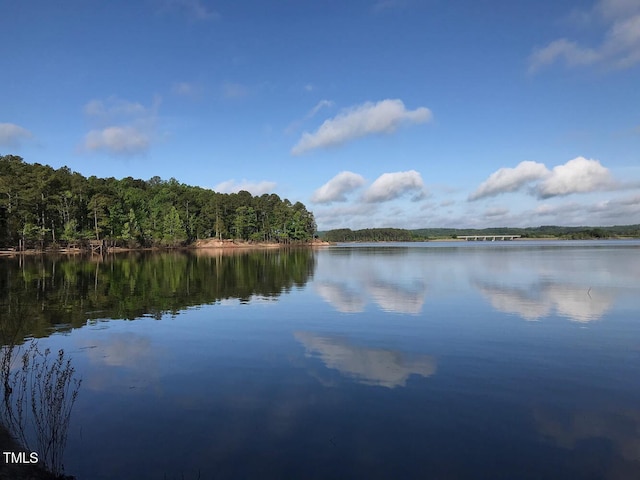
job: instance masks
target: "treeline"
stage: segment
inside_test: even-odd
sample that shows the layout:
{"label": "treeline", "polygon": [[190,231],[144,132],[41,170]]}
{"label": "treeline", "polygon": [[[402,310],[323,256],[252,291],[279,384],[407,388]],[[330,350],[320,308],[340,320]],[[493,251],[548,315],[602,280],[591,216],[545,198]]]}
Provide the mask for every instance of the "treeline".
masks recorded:
{"label": "treeline", "polygon": [[322,232],[321,239],[331,242],[365,242],[388,241],[414,241],[422,239],[415,235],[409,230],[393,228],[379,228],[356,230],[346,229],[338,229]]}
{"label": "treeline", "polygon": [[246,191],[230,194],[219,193],[208,189],[182,184],[173,178],[167,181],[156,176],[147,181],[130,177],[121,179],[86,177],[65,167],[55,169],[46,165],[25,163],[19,156],[0,156],[0,247],[26,246],[43,248],[50,245],[65,245],[103,239],[113,245],[135,247],[186,245],[201,238],[236,239],[288,243],[309,241],[317,230],[313,214],[300,202],[293,203],[274,194],[255,196]]}
{"label": "treeline", "polygon": [[387,241],[423,241],[439,239],[454,239],[459,236],[470,235],[519,235],[523,238],[529,238],[534,239],[538,238],[579,239],[592,239],[623,238],[627,237],[640,238],[640,225],[624,225],[620,226],[590,227],[586,226],[573,227],[547,226],[521,228],[503,227],[479,229],[429,228],[411,230],[391,228],[377,228],[357,230],[352,230],[347,228],[318,232],[319,237],[324,240],[332,242],[364,242]]}
{"label": "treeline", "polygon": [[519,235],[523,238],[546,238],[571,239],[596,239],[603,238],[640,237],[640,225],[623,225],[621,226],[606,226],[600,227],[580,226],[576,227],[554,226],[547,226],[520,228],[500,227],[496,228],[474,229],[432,228],[419,229],[410,231],[416,236],[429,239],[444,238],[455,238],[461,235],[491,235],[496,234]]}

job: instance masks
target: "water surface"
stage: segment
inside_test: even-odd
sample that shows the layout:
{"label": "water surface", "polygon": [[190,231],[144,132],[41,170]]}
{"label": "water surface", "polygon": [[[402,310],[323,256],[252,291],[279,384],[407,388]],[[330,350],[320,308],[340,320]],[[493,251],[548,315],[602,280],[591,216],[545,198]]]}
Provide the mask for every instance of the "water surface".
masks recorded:
{"label": "water surface", "polygon": [[264,251],[222,255],[214,251],[79,259],[49,258],[0,259],[0,322],[21,336],[38,337],[41,345],[68,352],[83,383],[72,416],[65,458],[66,471],[80,479],[199,478],[559,478],[635,478],[640,470],[640,245],[639,241],[581,242],[514,242],[340,245],[319,250]]}

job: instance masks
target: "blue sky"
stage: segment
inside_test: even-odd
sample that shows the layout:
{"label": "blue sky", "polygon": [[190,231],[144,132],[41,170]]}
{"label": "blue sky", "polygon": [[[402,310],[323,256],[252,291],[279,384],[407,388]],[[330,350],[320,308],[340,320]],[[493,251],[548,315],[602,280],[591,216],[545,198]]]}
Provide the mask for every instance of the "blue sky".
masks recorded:
{"label": "blue sky", "polygon": [[43,0],[0,1],[0,26],[4,40],[0,45],[0,154],[16,154],[31,162],[68,167],[85,175],[146,178],[156,176],[226,192],[246,189],[255,194],[270,192],[306,204],[315,214],[319,228],[536,226],[541,225],[604,225],[640,223],[640,2],[636,0],[557,1],[469,0],[234,1],[210,0]]}

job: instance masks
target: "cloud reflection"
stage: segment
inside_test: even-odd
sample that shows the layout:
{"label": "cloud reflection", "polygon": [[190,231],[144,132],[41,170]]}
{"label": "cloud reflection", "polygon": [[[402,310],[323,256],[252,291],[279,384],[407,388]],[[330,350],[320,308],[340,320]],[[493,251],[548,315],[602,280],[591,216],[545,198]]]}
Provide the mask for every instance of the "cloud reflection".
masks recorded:
{"label": "cloud reflection", "polygon": [[315,283],[315,289],[320,296],[326,301],[335,307],[339,311],[345,313],[356,313],[364,311],[365,300],[358,292],[354,291],[347,286],[336,282],[325,281],[320,283]]}
{"label": "cloud reflection", "polygon": [[[611,447],[600,451],[608,453],[611,457],[600,463],[603,469],[602,478],[618,479],[637,478],[637,474],[640,469],[640,410],[624,410],[612,412],[575,411],[570,413],[552,410],[536,409],[533,414],[539,432],[550,441],[563,449],[576,450],[588,447],[590,441],[605,440]],[[596,471],[591,473],[596,477],[601,478]]]}
{"label": "cloud reflection", "polygon": [[158,350],[153,346],[149,337],[130,332],[115,332],[103,337],[80,341],[79,347],[85,351],[90,363],[101,368],[92,369],[92,374],[84,380],[90,389],[100,391],[121,388],[132,389],[138,387],[146,387],[156,382],[159,377],[159,367]]}
{"label": "cloud reflection", "polygon": [[406,358],[402,353],[394,350],[370,348],[350,344],[347,339],[335,336],[324,336],[308,332],[295,332],[294,336],[305,348],[307,355],[319,357],[327,368],[338,370],[343,375],[363,384],[393,388],[406,385],[407,379],[413,374],[428,377],[436,373],[436,362],[434,358],[429,356],[422,356],[411,359]]}
{"label": "cloud reflection", "polygon": [[608,291],[594,290],[579,286],[554,284],[540,285],[533,285],[527,290],[511,287],[475,282],[477,288],[491,303],[496,310],[517,315],[527,320],[533,321],[550,315],[555,311],[558,315],[566,317],[573,321],[584,323],[600,319],[613,306],[614,298]]}
{"label": "cloud reflection", "polygon": [[391,312],[413,314],[419,314],[425,301],[426,291],[425,285],[421,283],[418,290],[412,290],[396,284],[392,284],[377,280],[366,285],[367,291],[382,310]]}

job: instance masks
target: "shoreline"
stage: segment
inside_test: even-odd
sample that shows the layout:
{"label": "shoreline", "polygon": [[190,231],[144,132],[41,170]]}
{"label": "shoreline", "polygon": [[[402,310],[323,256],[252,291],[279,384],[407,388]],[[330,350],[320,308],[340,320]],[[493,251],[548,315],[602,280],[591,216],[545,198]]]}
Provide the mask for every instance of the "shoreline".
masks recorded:
{"label": "shoreline", "polygon": [[[561,242],[570,241],[613,241],[640,240],[640,237],[619,237],[575,239],[552,237],[539,237],[535,238],[517,238],[509,240],[469,240],[454,238],[438,238],[422,240],[402,241],[388,241],[380,240],[332,242],[321,240],[315,240],[310,242],[300,243],[254,242],[228,239],[222,240],[209,239],[197,240],[192,244],[184,246],[168,247],[109,247],[107,253],[112,254],[132,252],[153,252],[215,250],[226,251],[267,250],[286,248],[310,248],[324,247],[341,244],[378,243],[383,244],[406,243],[496,243],[532,241],[557,241]],[[45,255],[93,255],[91,248],[61,248],[44,250],[32,249],[20,251],[13,249],[0,249],[0,258],[7,257]]]}
{"label": "shoreline", "polygon": [[[204,240],[197,240],[192,244],[184,246],[170,247],[136,247],[132,248],[124,247],[114,247],[108,248],[107,253],[145,252],[143,251],[154,252],[178,251],[201,250],[236,250],[292,248],[319,247],[323,247],[336,244],[335,243],[319,240],[315,240],[310,242],[298,243],[254,242],[235,240],[222,240],[206,239]],[[45,255],[57,254],[58,255],[77,255],[94,254],[90,248],[61,248],[48,250],[30,249],[20,251],[13,249],[8,249],[0,250],[0,257],[5,257]]]}

